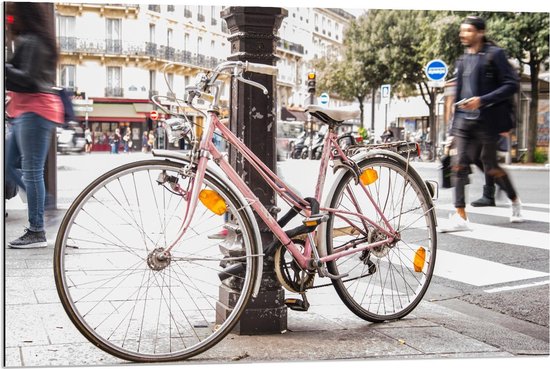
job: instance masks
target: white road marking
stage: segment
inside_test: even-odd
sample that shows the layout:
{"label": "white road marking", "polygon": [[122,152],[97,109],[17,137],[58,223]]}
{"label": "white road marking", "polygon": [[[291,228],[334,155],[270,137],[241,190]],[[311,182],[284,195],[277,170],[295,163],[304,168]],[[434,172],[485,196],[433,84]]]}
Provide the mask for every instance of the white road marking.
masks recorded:
{"label": "white road marking", "polygon": [[434,275],[448,279],[476,286],[486,286],[496,284],[507,283],[516,281],[549,276],[550,274],[511,266],[503,264],[443,250],[437,250],[437,252]]}
{"label": "white road marking", "polygon": [[484,292],[489,293],[493,293],[507,291],[521,289],[534,287],[549,284],[550,280],[544,280],[546,281],[542,281],[525,284],[521,285],[511,286],[507,286],[496,288],[485,290],[484,291]]}
{"label": "white road marking", "polygon": [[[474,223],[470,222],[471,231],[453,232],[449,234],[467,238],[487,241],[536,248],[546,250],[550,250],[550,235],[546,233],[537,232],[518,229],[501,227]],[[447,218],[438,217],[438,226],[441,227],[447,225],[449,221]]]}
{"label": "white road marking", "polygon": [[[506,218],[505,222],[507,222],[512,212],[511,207],[498,206],[496,207],[475,207],[467,206],[466,211],[468,213],[479,214],[502,217]],[[528,210],[522,209],[521,213],[523,218],[527,221],[536,221],[550,223],[550,213],[548,212]],[[446,203],[448,204],[436,204],[436,210],[445,210],[454,211],[455,209],[454,205]],[[540,203],[535,205],[541,205]],[[525,206],[527,204],[522,204]]]}

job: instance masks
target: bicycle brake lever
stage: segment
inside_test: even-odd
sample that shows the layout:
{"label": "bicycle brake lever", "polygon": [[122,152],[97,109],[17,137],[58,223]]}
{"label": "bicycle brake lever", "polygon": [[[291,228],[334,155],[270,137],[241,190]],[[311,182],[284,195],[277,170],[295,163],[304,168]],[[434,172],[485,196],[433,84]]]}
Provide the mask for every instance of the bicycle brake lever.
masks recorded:
{"label": "bicycle brake lever", "polygon": [[241,76],[237,76],[236,79],[246,84],[252,85],[252,86],[260,89],[263,91],[264,95],[267,95],[269,92],[266,87],[265,87],[261,84],[257,82],[246,79],[245,78]]}

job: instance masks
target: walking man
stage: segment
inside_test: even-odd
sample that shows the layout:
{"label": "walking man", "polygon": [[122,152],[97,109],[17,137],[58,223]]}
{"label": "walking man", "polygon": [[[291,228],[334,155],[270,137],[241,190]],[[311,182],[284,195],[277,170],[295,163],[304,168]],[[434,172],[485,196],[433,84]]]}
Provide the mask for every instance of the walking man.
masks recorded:
{"label": "walking man", "polygon": [[522,222],[521,203],[507,173],[498,165],[497,156],[498,141],[500,133],[509,131],[512,127],[510,100],[519,89],[519,78],[507,59],[504,51],[485,37],[485,20],[476,16],[467,16],[460,26],[460,40],[465,49],[465,53],[458,61],[456,101],[456,110],[452,127],[452,134],[457,142],[457,157],[453,167],[453,172],[456,177],[454,198],[456,213],[451,216],[448,226],[439,228],[441,232],[449,232],[470,230],[469,224],[465,208],[465,187],[468,182],[469,166],[479,158],[483,164],[484,172],[491,177],[506,193],[512,204],[511,222]]}

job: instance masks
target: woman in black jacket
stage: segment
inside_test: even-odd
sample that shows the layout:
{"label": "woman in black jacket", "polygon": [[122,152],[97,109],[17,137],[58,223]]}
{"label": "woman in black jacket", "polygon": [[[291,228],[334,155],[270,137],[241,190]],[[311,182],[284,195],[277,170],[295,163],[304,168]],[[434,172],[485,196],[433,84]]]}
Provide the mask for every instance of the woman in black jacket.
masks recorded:
{"label": "woman in black jacket", "polygon": [[[12,132],[6,155],[6,175],[16,182],[26,194],[28,206],[28,217],[29,225],[22,236],[8,243],[10,248],[26,248],[47,247],[47,242],[44,229],[44,214],[45,196],[44,167],[52,136],[55,131],[56,123],[64,123],[64,111],[60,97],[53,88],[56,83],[56,70],[58,57],[53,18],[49,15],[47,7],[52,4],[15,2],[6,4],[6,9],[9,31],[16,37],[14,55],[5,66],[5,86],[8,91],[7,115],[11,118]],[[15,168],[20,163],[21,171]]]}

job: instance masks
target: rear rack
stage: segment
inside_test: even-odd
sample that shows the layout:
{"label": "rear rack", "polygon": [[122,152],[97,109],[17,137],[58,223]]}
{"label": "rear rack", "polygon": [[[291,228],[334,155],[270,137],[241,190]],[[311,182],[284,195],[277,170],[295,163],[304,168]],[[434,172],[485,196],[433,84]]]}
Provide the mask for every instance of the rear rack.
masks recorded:
{"label": "rear rack", "polygon": [[375,144],[369,144],[365,145],[359,144],[349,146],[344,150],[347,156],[352,156],[361,152],[379,149],[389,150],[390,151],[395,152],[407,159],[417,157],[419,156],[419,146],[417,143],[405,141],[396,141],[394,142],[383,143]]}

